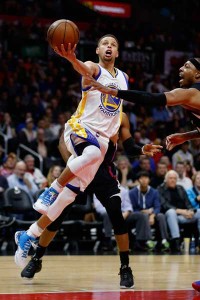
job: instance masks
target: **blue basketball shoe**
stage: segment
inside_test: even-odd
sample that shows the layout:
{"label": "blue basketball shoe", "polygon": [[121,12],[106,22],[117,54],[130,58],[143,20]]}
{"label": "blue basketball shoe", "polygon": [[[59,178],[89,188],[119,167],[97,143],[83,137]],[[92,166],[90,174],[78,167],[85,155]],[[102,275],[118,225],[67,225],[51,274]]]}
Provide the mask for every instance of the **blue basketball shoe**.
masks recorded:
{"label": "blue basketball shoe", "polygon": [[29,251],[33,243],[35,242],[36,238],[34,237],[29,236],[26,231],[17,231],[15,234],[15,243],[16,243],[18,247],[15,253],[15,262],[19,267],[23,268],[25,267],[27,263],[27,259]]}
{"label": "blue basketball shoe", "polygon": [[51,187],[49,188],[48,188],[41,194],[37,200],[33,205],[33,208],[40,213],[44,215],[46,215],[48,211],[49,206],[55,201],[59,193],[53,188]]}

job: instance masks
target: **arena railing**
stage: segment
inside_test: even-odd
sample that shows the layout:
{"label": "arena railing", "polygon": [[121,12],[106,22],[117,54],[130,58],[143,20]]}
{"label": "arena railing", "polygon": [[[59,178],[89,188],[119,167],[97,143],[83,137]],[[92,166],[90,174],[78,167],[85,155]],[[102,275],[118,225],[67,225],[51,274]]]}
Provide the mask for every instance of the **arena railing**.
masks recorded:
{"label": "arena railing", "polygon": [[17,151],[17,155],[20,159],[21,149],[22,149],[36,157],[37,157],[37,158],[39,161],[39,167],[42,173],[43,171],[43,160],[42,156],[30,148],[23,144],[19,144]]}

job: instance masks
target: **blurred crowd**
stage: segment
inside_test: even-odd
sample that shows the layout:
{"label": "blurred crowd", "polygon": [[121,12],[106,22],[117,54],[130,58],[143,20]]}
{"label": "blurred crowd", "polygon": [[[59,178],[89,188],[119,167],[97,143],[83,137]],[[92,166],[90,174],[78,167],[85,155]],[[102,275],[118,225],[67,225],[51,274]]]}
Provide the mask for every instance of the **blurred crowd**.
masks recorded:
{"label": "blurred crowd", "polygon": [[[68,62],[56,55],[48,46],[46,40],[46,32],[49,25],[53,20],[64,17],[78,22],[77,17],[70,13],[65,16],[64,11],[68,12],[65,1],[58,0],[54,1],[6,0],[0,2],[0,10],[4,16],[0,23],[0,192],[2,205],[4,190],[18,186],[32,195],[34,201],[34,196],[37,191],[46,187],[59,175],[64,165],[57,148],[58,142],[65,123],[74,111],[81,97],[80,78]],[[200,30],[198,18],[199,1],[162,1],[150,1],[136,1],[132,9],[132,18],[127,20],[113,19],[106,17],[97,17],[94,24],[88,23],[87,29],[81,31],[81,37],[77,50],[77,54],[83,61],[88,59],[95,60],[95,49],[98,38],[107,33],[112,33],[120,40],[120,56],[117,62],[117,66],[129,75],[129,82],[130,88],[152,92],[163,92],[178,87],[178,69],[177,60],[168,73],[164,72],[164,59],[166,50],[181,51],[200,57]],[[176,185],[182,186],[184,195],[189,199],[179,209],[186,210],[194,209],[196,214],[199,208],[200,188],[199,182],[200,160],[200,140],[186,143],[170,152],[165,149],[165,138],[168,134],[185,131],[191,126],[185,110],[179,107],[168,108],[162,107],[152,108],[125,103],[124,110],[128,115],[131,125],[131,131],[136,143],[141,146],[147,143],[160,144],[164,146],[162,153],[152,158],[142,156],[138,158],[131,158],[126,155],[121,144],[119,144],[116,160],[119,180],[129,195],[133,213],[136,209],[131,198],[132,189],[136,189],[140,186],[139,175],[141,171],[147,172],[149,180],[147,185],[159,191],[159,187],[167,184],[168,172],[174,170]],[[149,56],[152,60],[151,65],[148,69],[142,60],[131,61],[123,58],[126,51],[147,52],[153,54]],[[14,21],[7,19],[5,15],[29,16],[32,20],[28,25],[20,18]],[[171,238],[179,241],[180,235],[169,230]],[[167,213],[166,205],[160,205],[159,212]],[[21,143],[33,151],[19,150]],[[197,194],[195,202],[190,193],[192,189]],[[49,18],[49,22],[42,23],[39,18]],[[38,158],[34,153],[38,154],[43,163],[41,168]],[[184,212],[182,217],[193,220],[194,216],[187,217]],[[138,210],[146,210],[146,206],[139,206]],[[96,218],[101,218],[101,214],[95,211]],[[160,190],[159,198],[160,204],[163,200]],[[112,230],[106,240],[111,240]],[[169,229],[171,224],[166,216]],[[173,248],[178,249],[177,242]],[[82,17],[81,21],[88,22]],[[152,239],[150,235],[146,240]],[[185,223],[181,219],[180,224]]]}

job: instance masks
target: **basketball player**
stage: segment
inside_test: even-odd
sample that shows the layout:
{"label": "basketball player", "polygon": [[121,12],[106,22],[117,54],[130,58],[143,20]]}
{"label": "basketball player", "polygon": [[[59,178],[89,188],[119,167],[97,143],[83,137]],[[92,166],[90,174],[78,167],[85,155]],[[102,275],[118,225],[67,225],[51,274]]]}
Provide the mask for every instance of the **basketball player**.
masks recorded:
{"label": "basketball player", "polygon": [[[129,266],[129,243],[127,230],[125,221],[122,215],[121,208],[121,202],[119,185],[115,175],[116,171],[113,162],[116,147],[117,135],[110,140],[109,147],[104,159],[93,180],[87,188],[86,191],[91,193],[95,193],[98,198],[105,207],[113,225],[116,240],[119,250],[121,264],[120,271],[120,288],[129,288],[134,286],[132,272]],[[30,279],[34,277],[35,273],[40,271],[42,266],[41,258],[44,254],[47,247],[60,227],[62,222],[68,213],[71,205],[64,209],[60,216],[50,225],[45,230],[40,237],[39,244],[35,254],[31,260],[21,273],[21,277]],[[132,156],[137,156],[143,153],[151,156],[160,151],[162,147],[158,145],[152,145],[148,144],[143,147],[143,150],[135,144],[130,132],[130,126],[129,121],[125,113],[122,113],[122,121],[120,127],[120,138],[123,143],[126,153]],[[62,138],[60,138],[59,148],[62,156],[65,161],[68,159],[66,147]],[[137,226],[140,226],[139,221]]]}
{"label": "basketball player", "polygon": [[120,89],[127,89],[127,84],[128,76],[114,66],[115,60],[118,56],[118,41],[114,35],[106,35],[99,39],[96,51],[99,58],[99,64],[88,61],[84,63],[76,58],[75,51],[75,45],[71,50],[71,45],[65,50],[63,45],[61,45],[61,51],[56,50],[58,54],[66,58],[73,65],[74,69],[82,75],[82,98],[75,113],[66,124],[64,134],[64,138],[68,151],[72,154],[69,159],[66,167],[58,179],[51,184],[50,188],[44,191],[34,205],[34,208],[45,216],[30,226],[27,232],[18,231],[15,235],[15,240],[18,246],[15,256],[15,260],[16,264],[23,266],[26,260],[31,244],[36,238],[40,236],[44,229],[58,217],[66,206],[73,202],[77,194],[84,191],[85,189],[93,179],[97,171],[103,160],[108,147],[109,139],[118,132],[120,124],[122,112],[122,101],[120,98],[103,95],[98,91],[92,91],[88,88],[86,76],[88,74],[100,82],[109,86]]}
{"label": "basketball player", "polygon": [[168,92],[160,93],[149,93],[141,91],[131,90],[124,90],[114,89],[107,86],[102,86],[102,84],[91,79],[90,84],[94,87],[91,89],[96,89],[100,91],[105,94],[113,95],[115,97],[119,97],[130,102],[137,103],[142,105],[161,106],[171,106],[180,105],[186,109],[187,109],[191,117],[191,121],[196,128],[196,130],[188,132],[181,134],[176,134],[168,136],[166,141],[167,149],[170,150],[176,146],[186,141],[191,139],[200,138],[200,58],[191,58],[181,67],[179,71],[180,81],[180,88],[175,89]]}
{"label": "basketball player", "polygon": [[[200,138],[200,58],[191,58],[179,69],[180,82],[179,80],[180,87],[171,91],[162,93],[150,93],[137,91],[133,90],[127,91],[111,89],[110,87],[105,87],[101,85],[97,82],[93,80],[89,83],[96,89],[97,89],[103,93],[112,95],[120,97],[128,101],[144,105],[165,106],[163,105],[171,106],[180,105],[189,111],[192,124],[196,127],[196,130],[191,131],[180,134],[173,134],[168,136],[166,140],[166,145],[168,150],[172,149],[177,145],[184,143],[185,141]],[[200,292],[200,280],[192,283],[194,289]]]}

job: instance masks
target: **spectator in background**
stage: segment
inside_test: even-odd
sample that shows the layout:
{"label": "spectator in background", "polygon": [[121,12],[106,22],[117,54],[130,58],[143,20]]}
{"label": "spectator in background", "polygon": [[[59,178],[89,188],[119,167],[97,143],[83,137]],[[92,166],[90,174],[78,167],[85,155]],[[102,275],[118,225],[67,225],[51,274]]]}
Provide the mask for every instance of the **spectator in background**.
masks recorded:
{"label": "spectator in background", "polygon": [[134,140],[137,145],[141,147],[145,145],[142,143],[141,144],[141,140],[142,136],[141,138],[141,132],[139,130],[135,130],[134,133],[133,138],[134,136]]}
{"label": "spectator in background", "polygon": [[160,205],[161,207],[158,191],[149,185],[150,181],[150,177],[149,173],[145,171],[138,172],[138,177],[139,185],[130,190],[129,194],[132,205],[134,212],[139,211],[147,215],[149,222],[150,226],[155,226],[159,237],[159,248],[165,250],[169,250],[168,235],[167,226],[164,215],[160,211]]}
{"label": "spectator in background", "polygon": [[47,158],[48,154],[48,147],[49,145],[45,138],[45,130],[42,128],[38,128],[36,131],[36,137],[30,144],[31,149],[32,149],[42,156],[43,159]]}
{"label": "spectator in background", "polygon": [[23,161],[19,161],[18,163],[17,161],[14,171],[14,173],[7,178],[9,187],[10,188],[18,187],[18,188],[23,190],[29,194],[32,198],[32,201],[34,201],[33,198],[34,194],[38,191],[38,187],[34,181],[33,177],[27,176],[26,172],[27,168],[25,162]]}
{"label": "spectator in background", "polygon": [[13,121],[9,113],[5,113],[4,116],[3,122],[1,124],[1,129],[0,129],[5,136],[5,137],[7,144],[7,151],[10,152],[16,152],[18,147],[18,141],[15,126]]}
{"label": "spectator in background", "polygon": [[192,166],[190,161],[185,161],[185,176],[191,179],[192,179],[192,177],[196,174],[196,170],[194,166]]}
{"label": "spectator in background", "polygon": [[117,172],[118,179],[120,183],[123,187],[127,187],[130,188],[134,186],[135,184],[135,176],[133,172],[132,167],[129,160],[127,156],[123,155],[122,155],[118,157],[116,162]]}
{"label": "spectator in background", "polygon": [[191,204],[194,209],[200,209],[200,172],[198,171],[193,177],[193,187],[192,187],[186,191]]}
{"label": "spectator in background", "polygon": [[172,169],[172,165],[169,157],[165,155],[161,157],[159,162],[161,163],[165,163],[167,165],[167,169],[168,171]]}
{"label": "spectator in background", "polygon": [[175,167],[175,171],[177,172],[178,176],[177,184],[182,186],[185,190],[187,190],[191,188],[192,188],[193,184],[191,179],[185,175],[186,171],[185,163],[183,162],[177,162],[176,166]]}
{"label": "spectator in background", "polygon": [[5,112],[7,113],[4,113],[3,117],[3,121],[1,123],[0,127],[0,131],[5,135],[7,140],[16,138],[16,132],[14,124],[14,122],[13,122],[11,117],[9,113]]}
{"label": "spectator in background", "polygon": [[169,89],[162,84],[160,73],[159,75],[158,73],[154,75],[152,81],[151,81],[148,83],[146,88],[147,92],[153,93],[151,92],[160,93],[161,93],[169,91]]}
{"label": "spectator in background", "polygon": [[143,155],[141,156],[140,156],[139,160],[135,161],[137,162],[133,164],[133,171],[135,175],[136,173],[136,178],[137,176],[137,174],[142,171],[145,171],[149,173],[150,177],[152,177],[153,173],[151,167],[151,162],[149,157]]}
{"label": "spectator in background", "polygon": [[43,174],[39,168],[35,167],[35,158],[30,154],[29,154],[24,157],[24,161],[26,165],[26,175],[28,179],[31,178],[30,182],[32,179],[36,185],[40,189],[42,189],[46,187],[47,185],[47,179]]}
{"label": "spectator in background", "polygon": [[1,175],[7,178],[9,176],[12,174],[13,174],[15,166],[17,162],[17,158],[16,154],[11,152],[12,153],[10,153],[4,158],[4,162],[2,166],[0,168],[0,175]]}
{"label": "spectator in background", "polygon": [[156,173],[154,174],[153,175],[150,182],[150,186],[154,188],[156,188],[164,182],[164,179],[167,172],[168,171],[167,166],[165,163],[159,162],[158,163],[156,167]]}
{"label": "spectator in background", "polygon": [[60,176],[60,175],[62,171],[62,170],[61,166],[57,165],[52,165],[54,166],[51,166],[47,175],[47,182],[49,187],[53,181]]}
{"label": "spectator in background", "polygon": [[142,126],[140,130],[141,135],[140,139],[139,143],[140,141],[140,144],[146,145],[144,144],[150,144],[151,142],[149,138],[147,138],[147,130],[146,126]]}
{"label": "spectator in background", "polygon": [[24,129],[23,127],[18,134],[19,143],[21,143],[29,147],[30,147],[32,142],[36,139],[36,132],[34,124],[34,120],[31,118],[27,118],[25,124],[26,124]]}
{"label": "spectator in background", "polygon": [[0,176],[0,209],[2,209],[3,205],[4,196],[2,195],[4,195],[4,191],[8,188],[8,182],[6,177],[1,175]]}
{"label": "spectator in background", "polygon": [[168,226],[170,231],[171,239],[172,250],[175,254],[180,252],[180,233],[179,224],[186,224],[198,222],[199,216],[198,212],[195,213],[193,208],[189,200],[186,192],[184,188],[177,184],[178,180],[178,175],[176,171],[171,170],[166,173],[164,183],[158,187],[158,191],[160,196],[161,202],[161,211],[165,214]]}
{"label": "spectator in background", "polygon": [[1,168],[1,167],[3,164],[6,156],[5,155],[4,150],[1,144],[0,146],[0,170]]}
{"label": "spectator in background", "polygon": [[172,157],[172,165],[174,169],[175,169],[177,162],[181,162],[190,161],[190,162],[192,166],[194,165],[193,158],[193,157],[189,150],[189,142],[187,141],[185,142],[184,143],[180,145],[180,149],[173,154]]}

